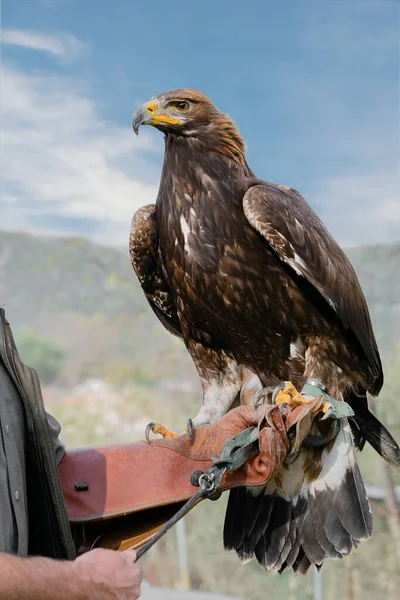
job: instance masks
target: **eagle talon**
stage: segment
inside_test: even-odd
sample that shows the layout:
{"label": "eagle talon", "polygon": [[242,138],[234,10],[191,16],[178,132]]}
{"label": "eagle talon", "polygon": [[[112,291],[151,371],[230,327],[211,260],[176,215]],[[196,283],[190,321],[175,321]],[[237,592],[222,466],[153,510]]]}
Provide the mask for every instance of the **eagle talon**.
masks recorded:
{"label": "eagle talon", "polygon": [[192,446],[194,442],[195,432],[195,427],[194,427],[192,419],[188,418],[186,427],[189,439],[190,446],[191,444]]}
{"label": "eagle talon", "polygon": [[323,414],[323,415],[320,419],[320,421],[325,421],[331,418],[334,412],[332,405],[328,402],[324,402],[320,410]]}
{"label": "eagle talon", "polygon": [[272,394],[272,401],[274,404],[277,403],[276,400],[279,393],[279,392],[285,388],[285,382],[282,382],[276,386],[273,387]]}
{"label": "eagle talon", "polygon": [[146,426],[145,435],[147,441],[150,442],[150,432],[153,432],[155,434],[160,434],[165,438],[170,438],[179,437],[179,434],[176,433],[169,430],[164,426],[160,423],[151,422]]}
{"label": "eagle talon", "polygon": [[[289,380],[276,386],[273,396],[273,400],[275,404],[288,403],[293,409],[308,404],[310,400],[302,395]],[[327,420],[332,417],[333,409],[331,403],[324,401],[315,414],[323,413],[321,420]]]}
{"label": "eagle talon", "polygon": [[155,422],[151,422],[146,426],[145,433],[145,437],[148,443],[149,441],[150,443],[150,432],[153,431],[153,427],[155,426]]}
{"label": "eagle talon", "polygon": [[268,386],[264,387],[256,394],[254,404],[256,406],[261,405],[265,403],[265,397],[274,396],[272,396],[276,388],[276,386]]}
{"label": "eagle talon", "polygon": [[276,404],[287,403],[293,408],[304,405],[304,404],[308,404],[309,400],[308,400],[302,396],[290,381],[285,381],[276,386],[273,396],[273,402]]}

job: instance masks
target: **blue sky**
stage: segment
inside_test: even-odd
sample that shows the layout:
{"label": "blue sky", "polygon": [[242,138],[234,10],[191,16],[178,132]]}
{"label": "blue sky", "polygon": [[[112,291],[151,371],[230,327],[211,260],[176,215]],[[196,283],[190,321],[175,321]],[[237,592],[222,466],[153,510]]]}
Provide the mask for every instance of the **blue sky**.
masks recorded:
{"label": "blue sky", "polygon": [[160,133],[147,127],[137,139],[130,130],[130,117],[135,107],[155,94],[176,87],[193,87],[207,93],[219,108],[233,117],[247,143],[249,164],[259,177],[298,188],[342,245],[400,240],[399,151],[399,2],[392,0],[247,0],[206,0],[182,3],[93,0],[2,0],[2,196],[1,227],[51,233],[84,235],[107,244],[125,245],[132,214],[141,205],[155,201],[163,152],[163,141]]}

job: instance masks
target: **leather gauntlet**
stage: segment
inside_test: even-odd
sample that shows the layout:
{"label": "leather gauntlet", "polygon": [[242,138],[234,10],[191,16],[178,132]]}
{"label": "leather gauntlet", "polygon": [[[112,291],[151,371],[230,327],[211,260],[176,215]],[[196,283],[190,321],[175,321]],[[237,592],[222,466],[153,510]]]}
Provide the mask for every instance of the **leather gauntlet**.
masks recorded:
{"label": "leather gauntlet", "polygon": [[293,409],[287,404],[274,405],[244,406],[231,410],[218,422],[195,429],[193,444],[186,433],[180,437],[101,447],[79,449],[66,452],[59,469],[65,504],[75,540],[76,549],[80,553],[97,546],[123,550],[127,548],[140,546],[168,520],[197,489],[191,482],[191,474],[196,471],[206,471],[220,455],[223,447],[232,438],[250,427],[255,428],[257,443],[246,462],[236,470],[224,474],[219,488],[220,492],[239,486],[255,486],[264,484],[277,474],[284,461],[293,458],[310,431],[314,417],[320,410],[324,398],[320,396],[306,404]]}

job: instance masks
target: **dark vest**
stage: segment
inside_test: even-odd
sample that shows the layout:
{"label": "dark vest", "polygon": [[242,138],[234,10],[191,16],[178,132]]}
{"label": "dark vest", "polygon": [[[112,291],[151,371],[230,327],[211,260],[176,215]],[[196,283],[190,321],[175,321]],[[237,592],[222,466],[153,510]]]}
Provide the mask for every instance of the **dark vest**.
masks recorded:
{"label": "dark vest", "polygon": [[16,402],[22,402],[25,418],[25,453],[29,540],[28,551],[29,555],[38,555],[71,560],[75,559],[75,551],[62,494],[54,450],[50,435],[37,372],[22,363],[17,352],[10,327],[5,317],[4,310],[0,308],[0,358],[14,383],[17,395]]}

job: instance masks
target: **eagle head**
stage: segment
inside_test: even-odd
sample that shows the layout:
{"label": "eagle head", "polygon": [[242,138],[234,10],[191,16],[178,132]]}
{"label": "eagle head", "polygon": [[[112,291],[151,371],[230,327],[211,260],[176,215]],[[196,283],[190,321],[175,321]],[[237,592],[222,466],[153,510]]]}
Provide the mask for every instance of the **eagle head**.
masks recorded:
{"label": "eagle head", "polygon": [[217,109],[213,105],[209,99],[201,92],[189,89],[178,89],[159,94],[138,108],[135,112],[132,119],[132,126],[137,135],[140,125],[151,125],[166,133],[181,135],[191,130],[194,125],[196,130],[203,126],[207,126],[218,113]]}
{"label": "eagle head", "polygon": [[159,94],[138,108],[134,113],[132,119],[133,130],[138,134],[140,125],[152,125],[168,136],[176,136],[196,139],[215,151],[219,151],[240,162],[244,161],[245,145],[234,123],[230,117],[220,112],[204,94],[198,91],[190,89],[178,89]]}

